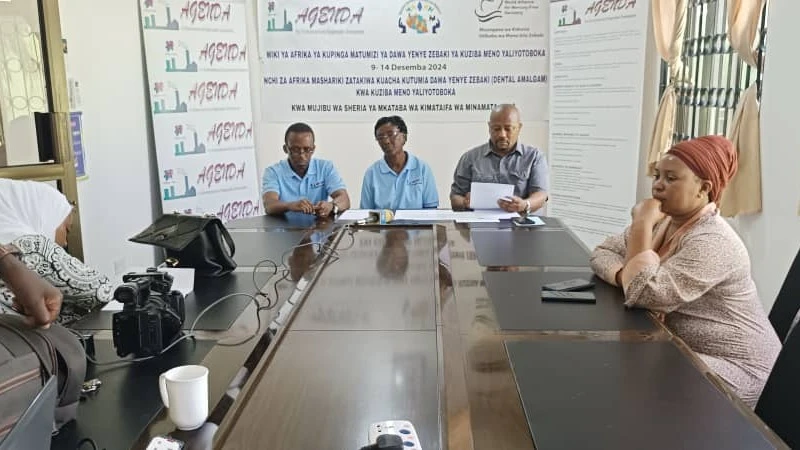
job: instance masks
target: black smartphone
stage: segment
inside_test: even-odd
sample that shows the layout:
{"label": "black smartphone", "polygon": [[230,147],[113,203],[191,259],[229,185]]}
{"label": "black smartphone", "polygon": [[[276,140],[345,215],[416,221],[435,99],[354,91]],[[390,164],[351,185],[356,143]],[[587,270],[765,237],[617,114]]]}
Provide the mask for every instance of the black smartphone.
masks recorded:
{"label": "black smartphone", "polygon": [[540,218],[536,216],[526,216],[524,217],[517,217],[512,219],[512,223],[516,226],[521,227],[533,227],[545,225],[544,221]]}
{"label": "black smartphone", "polygon": [[549,283],[542,286],[542,289],[548,291],[560,291],[564,292],[571,291],[578,291],[588,289],[594,287],[594,283],[588,280],[580,278],[573,279],[567,280],[560,282]]}
{"label": "black smartphone", "polygon": [[593,292],[546,291],[542,291],[541,296],[543,302],[581,303],[596,303],[596,298]]}

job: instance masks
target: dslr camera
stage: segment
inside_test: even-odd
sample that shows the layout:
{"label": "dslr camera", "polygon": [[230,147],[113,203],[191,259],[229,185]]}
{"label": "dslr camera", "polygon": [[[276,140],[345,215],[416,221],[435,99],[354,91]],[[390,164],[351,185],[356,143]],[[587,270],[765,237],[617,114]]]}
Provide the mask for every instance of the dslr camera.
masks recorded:
{"label": "dslr camera", "polygon": [[129,273],[122,276],[123,283],[114,290],[114,299],[123,304],[123,309],[113,314],[112,326],[113,342],[118,356],[123,357],[132,354],[138,357],[154,356],[159,354],[180,334],[185,318],[184,296],[181,292],[172,290],[173,276],[167,273],[160,272],[155,268],[149,268],[143,273]]}

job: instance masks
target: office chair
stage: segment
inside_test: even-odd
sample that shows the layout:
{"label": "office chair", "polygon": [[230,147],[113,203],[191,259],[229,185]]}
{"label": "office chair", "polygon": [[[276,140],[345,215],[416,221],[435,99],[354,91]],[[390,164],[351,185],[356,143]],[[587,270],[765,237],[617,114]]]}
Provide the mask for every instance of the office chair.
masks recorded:
{"label": "office chair", "polygon": [[780,291],[772,308],[769,315],[769,319],[779,338],[782,342],[786,340],[795,318],[800,310],[800,250],[797,255],[787,274]]}
{"label": "office chair", "polygon": [[764,388],[755,409],[755,413],[792,448],[800,448],[800,429],[797,425],[797,419],[800,415],[800,363],[800,330],[795,329],[787,338]]}

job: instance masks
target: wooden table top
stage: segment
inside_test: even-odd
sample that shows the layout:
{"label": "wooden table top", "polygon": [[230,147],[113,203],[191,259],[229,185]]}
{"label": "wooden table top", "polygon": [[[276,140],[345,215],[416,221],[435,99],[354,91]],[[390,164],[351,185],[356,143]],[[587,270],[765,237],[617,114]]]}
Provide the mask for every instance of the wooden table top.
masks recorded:
{"label": "wooden table top", "polygon": [[[388,419],[407,419],[413,421],[425,449],[534,449],[534,444],[505,346],[507,341],[608,341],[612,342],[655,341],[673,342],[713,384],[730,397],[730,407],[739,411],[778,448],[787,448],[751,411],[721,386],[720,382],[684,344],[653,318],[653,329],[609,330],[501,330],[482,275],[487,271],[523,272],[564,271],[587,272],[588,250],[584,267],[517,266],[480,267],[472,244],[469,226],[447,224],[422,227],[402,227],[338,229],[334,251],[324,256],[326,260],[306,271],[289,316],[257,363],[236,401],[225,408],[213,448],[230,450],[260,448],[281,449],[358,449],[367,444],[368,424]],[[547,228],[547,232],[575,236],[555,220]],[[507,232],[538,232],[505,228]]]}

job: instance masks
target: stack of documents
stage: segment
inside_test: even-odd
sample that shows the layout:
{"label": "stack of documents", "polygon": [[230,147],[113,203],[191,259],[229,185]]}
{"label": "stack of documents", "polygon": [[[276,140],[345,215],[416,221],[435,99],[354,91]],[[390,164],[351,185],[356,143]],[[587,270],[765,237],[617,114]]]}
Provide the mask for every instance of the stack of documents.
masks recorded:
{"label": "stack of documents", "polygon": [[[491,223],[506,219],[510,219],[521,216],[517,213],[504,212],[498,205],[498,199],[512,197],[514,193],[514,186],[506,184],[471,182],[470,203],[471,211],[458,211],[439,209],[407,210],[399,210],[395,212],[394,220],[428,222],[437,222],[454,221],[458,223]],[[356,221],[369,217],[370,210],[358,209],[350,209],[339,216],[337,220],[350,221]]]}

